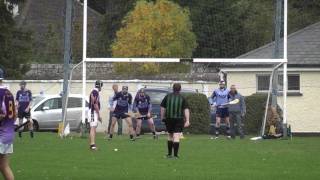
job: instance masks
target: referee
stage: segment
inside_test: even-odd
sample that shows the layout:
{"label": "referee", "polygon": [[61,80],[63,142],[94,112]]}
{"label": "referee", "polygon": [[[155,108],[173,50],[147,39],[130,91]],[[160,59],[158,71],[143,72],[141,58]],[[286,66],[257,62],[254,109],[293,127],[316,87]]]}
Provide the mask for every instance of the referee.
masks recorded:
{"label": "referee", "polygon": [[[190,125],[189,120],[190,113],[189,110],[187,102],[184,97],[180,94],[181,88],[181,84],[177,83],[176,82],[173,86],[173,93],[166,95],[161,104],[161,119],[165,122],[168,133],[168,143],[167,141],[168,151],[167,158],[173,158],[177,159],[179,158],[178,154],[179,148],[180,137],[184,127],[188,127]],[[174,156],[172,156],[172,148],[174,151]]]}

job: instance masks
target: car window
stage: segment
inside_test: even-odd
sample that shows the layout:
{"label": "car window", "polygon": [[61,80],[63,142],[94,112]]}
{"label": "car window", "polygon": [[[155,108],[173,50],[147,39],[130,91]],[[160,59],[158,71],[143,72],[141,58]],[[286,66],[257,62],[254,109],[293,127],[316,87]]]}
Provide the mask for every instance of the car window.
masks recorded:
{"label": "car window", "polygon": [[160,104],[164,98],[167,94],[169,92],[161,91],[145,91],[147,95],[148,94],[149,95],[151,99],[151,103],[154,104]]}
{"label": "car window", "polygon": [[41,105],[41,110],[43,107],[47,107],[50,109],[48,110],[57,109],[61,109],[62,107],[62,105],[61,98],[54,98],[50,99],[46,101]]}
{"label": "car window", "polygon": [[35,104],[36,105],[46,97],[40,96],[36,96],[34,98],[33,96],[32,104],[32,108]]}
{"label": "car window", "polygon": [[82,107],[82,98],[70,97],[68,101],[68,108],[73,108]]}

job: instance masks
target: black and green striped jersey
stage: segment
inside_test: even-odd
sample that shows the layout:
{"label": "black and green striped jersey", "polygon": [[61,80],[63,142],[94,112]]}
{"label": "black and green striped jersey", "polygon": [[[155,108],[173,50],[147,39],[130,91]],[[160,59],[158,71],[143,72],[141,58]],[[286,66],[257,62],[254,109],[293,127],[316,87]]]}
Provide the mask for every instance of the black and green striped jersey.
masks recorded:
{"label": "black and green striped jersey", "polygon": [[187,102],[184,97],[181,94],[171,93],[167,95],[166,95],[164,99],[162,100],[161,107],[165,108],[166,109],[165,118],[176,119],[183,119],[184,117],[184,110],[188,108],[188,106]]}

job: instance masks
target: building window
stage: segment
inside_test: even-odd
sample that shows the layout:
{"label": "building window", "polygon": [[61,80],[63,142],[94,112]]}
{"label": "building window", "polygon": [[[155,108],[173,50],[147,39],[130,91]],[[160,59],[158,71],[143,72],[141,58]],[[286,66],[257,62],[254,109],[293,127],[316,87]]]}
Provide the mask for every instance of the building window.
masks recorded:
{"label": "building window", "polygon": [[[264,74],[260,75],[257,75],[257,92],[266,92],[269,90],[270,74]],[[291,92],[300,92],[300,75],[298,74],[289,74],[288,77],[288,91]],[[279,75],[278,78],[278,90],[281,92],[283,89],[283,75]]]}

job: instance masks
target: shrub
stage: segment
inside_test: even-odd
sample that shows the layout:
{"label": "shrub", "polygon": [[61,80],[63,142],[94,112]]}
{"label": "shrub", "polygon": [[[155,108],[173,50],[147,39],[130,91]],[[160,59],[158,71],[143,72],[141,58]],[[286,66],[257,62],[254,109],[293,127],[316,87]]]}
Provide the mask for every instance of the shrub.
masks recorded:
{"label": "shrub", "polygon": [[[186,97],[190,110],[190,120],[191,126],[185,130],[185,132],[195,134],[206,134],[209,132],[210,124],[210,107],[206,96],[202,94],[193,94],[182,94]],[[249,134],[256,134],[260,133],[262,121],[264,116],[266,100],[267,100],[267,94],[253,94],[253,95],[245,97],[246,106],[247,108],[247,112],[244,123],[245,125],[245,132]]]}
{"label": "shrub", "polygon": [[209,129],[210,119],[210,109],[208,101],[206,96],[202,94],[196,93],[198,94],[184,94],[188,103],[190,110],[190,120],[191,126],[185,130],[185,132],[195,134],[204,134],[208,133]]}
{"label": "shrub", "polygon": [[245,126],[245,132],[249,134],[258,134],[261,130],[261,126],[264,115],[267,96],[266,94],[253,94],[253,95],[246,97],[245,100],[246,104],[247,112],[244,122]]}

